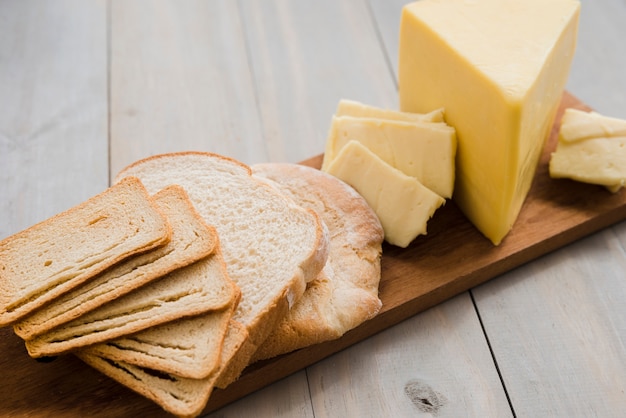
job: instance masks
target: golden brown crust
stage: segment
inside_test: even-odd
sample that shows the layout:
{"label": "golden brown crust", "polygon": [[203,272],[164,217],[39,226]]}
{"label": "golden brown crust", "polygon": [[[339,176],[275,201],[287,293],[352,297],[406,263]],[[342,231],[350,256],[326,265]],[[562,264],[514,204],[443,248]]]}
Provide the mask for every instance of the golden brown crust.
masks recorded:
{"label": "golden brown crust", "polygon": [[224,263],[217,248],[212,254],[192,264],[176,270],[161,278],[133,292],[127,294],[67,323],[26,342],[26,348],[32,357],[52,356],[59,355],[90,345],[117,338],[185,317],[203,314],[210,311],[221,310],[231,305],[238,296],[238,288],[227,275]]}
{"label": "golden brown crust", "polygon": [[43,308],[36,311],[14,324],[15,333],[21,337],[28,340],[76,318],[169,273],[175,269],[183,267],[209,255],[218,245],[217,233],[213,227],[206,224],[192,205],[185,191],[179,186],[170,186],[153,196],[154,201],[170,222],[172,229],[172,238],[169,243],[147,252],[129,258],[109,268],[95,276],[81,286],[59,297]]}
{"label": "golden brown crust", "polygon": [[239,166],[250,174],[251,174],[251,168],[242,162],[230,157],[210,152],[196,151],[182,151],[179,152],[159,154],[147,157],[136,161],[128,165],[117,174],[113,182],[114,184],[119,182],[124,178],[128,176],[126,173],[132,172],[134,169],[151,161],[156,161],[165,158],[191,156],[202,156],[221,159],[232,163]]}
{"label": "golden brown crust", "polygon": [[152,200],[138,178],[128,178],[116,185],[70,209],[49,218],[0,242],[0,326],[14,323],[50,301],[71,290],[107,268],[129,257],[157,247],[170,241],[172,232],[168,221]]}
{"label": "golden brown crust", "polygon": [[255,360],[271,357],[313,344],[340,337],[345,332],[377,314],[381,306],[378,296],[378,286],[380,278],[380,260],[382,248],[383,232],[377,217],[362,197],[346,184],[327,174],[305,166],[283,163],[257,164],[252,167],[254,175],[273,181],[280,190],[292,197],[298,204],[316,211],[328,228],[331,238],[328,262],[323,270],[313,282],[309,283],[304,295],[254,355]]}

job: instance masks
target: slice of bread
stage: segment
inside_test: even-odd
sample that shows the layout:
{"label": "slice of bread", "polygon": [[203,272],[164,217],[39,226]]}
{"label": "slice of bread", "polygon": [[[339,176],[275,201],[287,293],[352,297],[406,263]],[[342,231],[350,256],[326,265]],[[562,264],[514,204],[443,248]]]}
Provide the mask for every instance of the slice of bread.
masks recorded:
{"label": "slice of bread", "polygon": [[135,178],[128,178],[83,203],[5,239],[0,242],[0,326],[12,324],[50,301],[71,290],[105,269],[128,257],[167,243],[171,237],[171,228],[165,217],[158,209],[139,180]]}
{"label": "slice of bread", "polygon": [[17,335],[27,340],[50,330],[55,327],[72,320],[147,283],[209,255],[215,247],[217,240],[217,234],[214,228],[208,226],[196,211],[183,188],[179,186],[171,186],[161,191],[154,196],[156,204],[169,221],[172,228],[172,238],[169,243],[153,250],[130,258],[109,268],[75,289],[61,296],[42,308],[37,310],[12,326]]}
{"label": "slice of bread", "polygon": [[329,174],[302,165],[283,163],[253,164],[253,175],[269,180],[284,193],[290,195],[299,205],[316,211],[328,228],[331,237],[329,258],[325,267],[316,280],[309,284],[303,296],[255,353],[254,359],[265,359],[310,345],[341,337],[344,333],[376,315],[382,306],[378,293],[381,269],[380,262],[382,250],[383,232],[381,224],[373,211],[362,197],[350,186]]}
{"label": "slice of bread", "polygon": [[172,237],[169,243],[153,250],[130,258],[104,271],[80,286],[56,299],[42,308],[37,310],[14,325],[14,330],[17,335],[27,340],[50,330],[55,327],[72,320],[94,309],[174,270],[194,262],[210,254],[216,246],[217,238],[215,229],[207,225],[194,208],[184,190],[179,186],[171,186],[161,191],[154,196],[156,204],[169,221],[172,228]]}
{"label": "slice of bread", "polygon": [[234,300],[232,305],[225,309],[189,318],[184,318],[144,330],[135,334],[103,343],[85,347],[82,351],[87,354],[101,357],[188,378],[199,379],[207,377],[217,369],[225,334],[238,300]]}
{"label": "slice of bread", "polygon": [[139,177],[150,192],[154,193],[171,184],[178,184],[186,189],[194,205],[206,221],[217,229],[230,277],[240,286],[242,298],[234,315],[235,320],[247,328],[248,336],[243,344],[249,348],[236,350],[223,369],[228,370],[231,376],[237,376],[249,361],[249,356],[266,338],[280,318],[302,295],[308,282],[315,278],[325,263],[328,252],[328,238],[317,215],[313,211],[304,209],[262,181],[251,176],[250,168],[242,163],[216,154],[196,152],[184,152],[154,156],[134,163],[118,174],[117,182],[127,176]]}
{"label": "slice of bread", "polygon": [[157,371],[83,352],[76,353],[76,355],[87,364],[109,377],[158,404],[166,411],[178,417],[192,418],[198,416],[204,408],[214,388],[214,382],[218,376],[212,375],[204,379],[189,379]]}
{"label": "slice of bread", "polygon": [[[75,353],[79,358],[97,370],[158,404],[165,410],[177,416],[191,418],[200,415],[206,405],[215,386],[216,381],[220,373],[219,369],[210,375],[202,379],[193,379],[185,378],[171,374],[144,368],[121,361],[117,361],[81,350]],[[244,340],[239,336],[247,334],[246,328],[235,322],[228,329],[220,356],[237,351],[237,347],[232,345]],[[226,364],[226,359],[220,357],[220,364]]]}
{"label": "slice of bread", "polygon": [[56,356],[83,347],[121,337],[180,318],[197,315],[210,311],[224,309],[238,297],[238,289],[229,278],[218,245],[212,254],[197,262],[177,270],[140,288],[102,306],[80,317],[32,339],[26,341],[26,347],[31,357]]}

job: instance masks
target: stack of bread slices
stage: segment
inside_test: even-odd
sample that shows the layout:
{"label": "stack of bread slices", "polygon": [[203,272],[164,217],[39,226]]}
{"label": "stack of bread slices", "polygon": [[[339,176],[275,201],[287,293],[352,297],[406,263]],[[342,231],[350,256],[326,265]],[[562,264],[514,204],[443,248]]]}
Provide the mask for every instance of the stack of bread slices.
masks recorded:
{"label": "stack of bread slices", "polygon": [[36,359],[72,353],[96,369],[150,399],[174,415],[192,417],[201,413],[215,387],[224,388],[237,379],[249,363],[335,338],[377,314],[381,306],[378,291],[383,234],[380,222],[361,196],[340,180],[314,169],[293,164],[265,164],[252,167],[220,155],[198,152],[157,155],[134,163],[120,172],[111,187],[80,205],[0,241],[0,326],[12,325],[15,333],[24,339],[29,354]]}

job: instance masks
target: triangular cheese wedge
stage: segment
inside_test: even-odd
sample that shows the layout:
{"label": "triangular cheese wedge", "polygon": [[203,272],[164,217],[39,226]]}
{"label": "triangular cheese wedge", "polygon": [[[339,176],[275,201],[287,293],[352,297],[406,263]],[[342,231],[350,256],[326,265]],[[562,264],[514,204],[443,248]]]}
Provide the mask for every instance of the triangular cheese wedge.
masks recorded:
{"label": "triangular cheese wedge", "polygon": [[458,144],[454,200],[473,224],[497,246],[512,228],[530,188],[543,145],[550,131],[565,86],[575,49],[580,5],[577,0],[527,0],[523,1],[503,0],[468,1],[464,0],[421,0],[404,7],[401,22],[399,53],[399,79],[400,111],[419,112],[444,107],[447,123],[456,129]]}

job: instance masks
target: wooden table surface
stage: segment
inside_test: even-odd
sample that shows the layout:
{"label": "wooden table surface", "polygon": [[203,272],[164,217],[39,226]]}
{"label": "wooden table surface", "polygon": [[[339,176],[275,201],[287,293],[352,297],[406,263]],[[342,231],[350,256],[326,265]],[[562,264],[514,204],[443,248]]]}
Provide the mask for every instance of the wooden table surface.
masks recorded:
{"label": "wooden table surface", "polygon": [[[185,150],[214,151],[251,163],[270,161],[298,162],[322,153],[331,116],[340,98],[348,98],[383,107],[397,108],[397,64],[399,15],[405,0],[319,0],[159,1],[0,0],[0,240],[104,190],[121,167],[155,153]],[[510,271],[212,413],[208,417],[274,416],[295,417],[507,417],[623,417],[626,411],[626,223],[622,222]],[[578,46],[567,89],[590,107],[607,115],[626,119],[626,2],[622,0],[583,0]]]}

